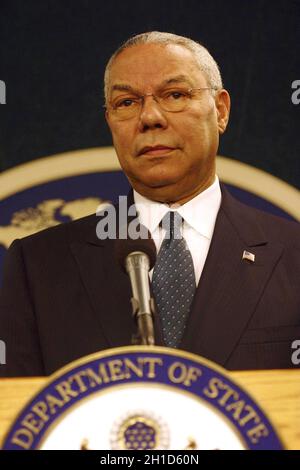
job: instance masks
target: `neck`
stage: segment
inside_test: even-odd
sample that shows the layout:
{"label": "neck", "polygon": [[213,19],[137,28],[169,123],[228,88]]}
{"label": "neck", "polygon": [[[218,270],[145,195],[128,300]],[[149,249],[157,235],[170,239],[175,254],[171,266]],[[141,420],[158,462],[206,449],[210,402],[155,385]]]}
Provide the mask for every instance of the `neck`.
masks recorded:
{"label": "neck", "polygon": [[168,191],[165,195],[163,191],[158,190],[164,188],[155,188],[153,191],[153,188],[145,190],[145,191],[140,188],[134,188],[138,192],[145,197],[151,200],[169,205],[170,208],[177,208],[183,205],[191,200],[204,191],[214,183],[215,179],[215,174],[209,177],[195,188],[187,193],[183,194],[174,194],[174,191]]}

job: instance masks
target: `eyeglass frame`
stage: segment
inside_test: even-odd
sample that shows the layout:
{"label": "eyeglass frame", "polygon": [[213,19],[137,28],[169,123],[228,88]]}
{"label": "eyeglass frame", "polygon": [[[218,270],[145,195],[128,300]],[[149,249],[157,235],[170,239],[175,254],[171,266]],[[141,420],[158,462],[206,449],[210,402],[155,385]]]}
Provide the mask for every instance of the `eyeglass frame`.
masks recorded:
{"label": "eyeglass frame", "polygon": [[[138,94],[136,100],[140,101],[141,105],[141,110],[145,101],[145,97],[150,96],[152,96],[155,102],[160,106],[163,111],[175,113],[180,112],[184,111],[183,110],[177,111],[173,111],[165,110],[157,99],[158,97],[153,93],[145,93],[145,94],[138,96]],[[216,87],[198,87],[196,88],[189,88],[189,89],[185,91],[188,93],[192,93],[193,91],[204,90],[212,90],[217,91],[221,89],[222,88]],[[108,111],[109,105],[115,111],[117,110],[116,109],[112,104],[110,105],[105,104],[101,106]],[[129,119],[131,118],[126,118],[123,120]]]}

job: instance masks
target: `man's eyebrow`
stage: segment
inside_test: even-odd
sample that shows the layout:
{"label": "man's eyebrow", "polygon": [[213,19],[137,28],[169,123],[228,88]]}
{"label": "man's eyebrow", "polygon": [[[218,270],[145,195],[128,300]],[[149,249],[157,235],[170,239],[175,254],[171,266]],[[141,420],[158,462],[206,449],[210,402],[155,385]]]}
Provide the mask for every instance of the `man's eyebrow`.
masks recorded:
{"label": "man's eyebrow", "polygon": [[181,75],[178,75],[165,80],[161,83],[160,87],[164,87],[163,86],[175,83],[186,83],[192,87],[193,85],[189,78],[185,75]]}
{"label": "man's eyebrow", "polygon": [[111,91],[134,91],[134,88],[129,85],[121,84],[116,84],[112,86]]}
{"label": "man's eyebrow", "polygon": [[[193,85],[189,78],[185,75],[176,75],[178,76],[171,77],[167,79],[162,82],[161,83],[158,88],[162,88],[167,85],[177,83],[185,83],[192,87]],[[111,91],[129,91],[137,93],[137,90],[132,87],[132,86],[125,84],[119,83],[112,85]]]}

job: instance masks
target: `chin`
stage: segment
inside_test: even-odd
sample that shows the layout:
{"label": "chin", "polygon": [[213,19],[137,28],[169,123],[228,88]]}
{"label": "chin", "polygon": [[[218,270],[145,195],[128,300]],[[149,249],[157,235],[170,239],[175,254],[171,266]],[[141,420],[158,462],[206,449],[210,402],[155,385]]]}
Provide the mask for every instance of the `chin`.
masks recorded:
{"label": "chin", "polygon": [[174,165],[173,168],[169,168],[163,171],[155,170],[157,171],[152,171],[144,172],[139,179],[142,183],[148,186],[153,187],[162,187],[177,184],[181,180],[183,175],[177,173],[179,172],[174,172]]}
{"label": "chin", "polygon": [[143,181],[143,185],[152,189],[156,189],[160,190],[165,191],[171,190],[172,186],[174,189],[174,186],[177,182],[177,180],[173,181],[175,180],[168,178],[161,179],[163,178],[150,178],[152,179],[145,180]]}

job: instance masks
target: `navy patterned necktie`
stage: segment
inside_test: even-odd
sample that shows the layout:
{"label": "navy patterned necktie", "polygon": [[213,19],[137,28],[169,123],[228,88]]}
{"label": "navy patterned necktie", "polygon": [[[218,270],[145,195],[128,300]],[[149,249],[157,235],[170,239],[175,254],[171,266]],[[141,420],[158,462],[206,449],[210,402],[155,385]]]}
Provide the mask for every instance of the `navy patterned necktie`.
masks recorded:
{"label": "navy patterned necktie", "polygon": [[195,273],[191,254],[185,240],[181,234],[182,219],[179,213],[171,211],[166,214],[162,220],[162,225],[166,230],[166,234],[159,251],[153,273],[152,282],[152,288],[161,322],[165,345],[171,347],[177,347],[181,341],[190,311],[190,307],[196,290]]}

